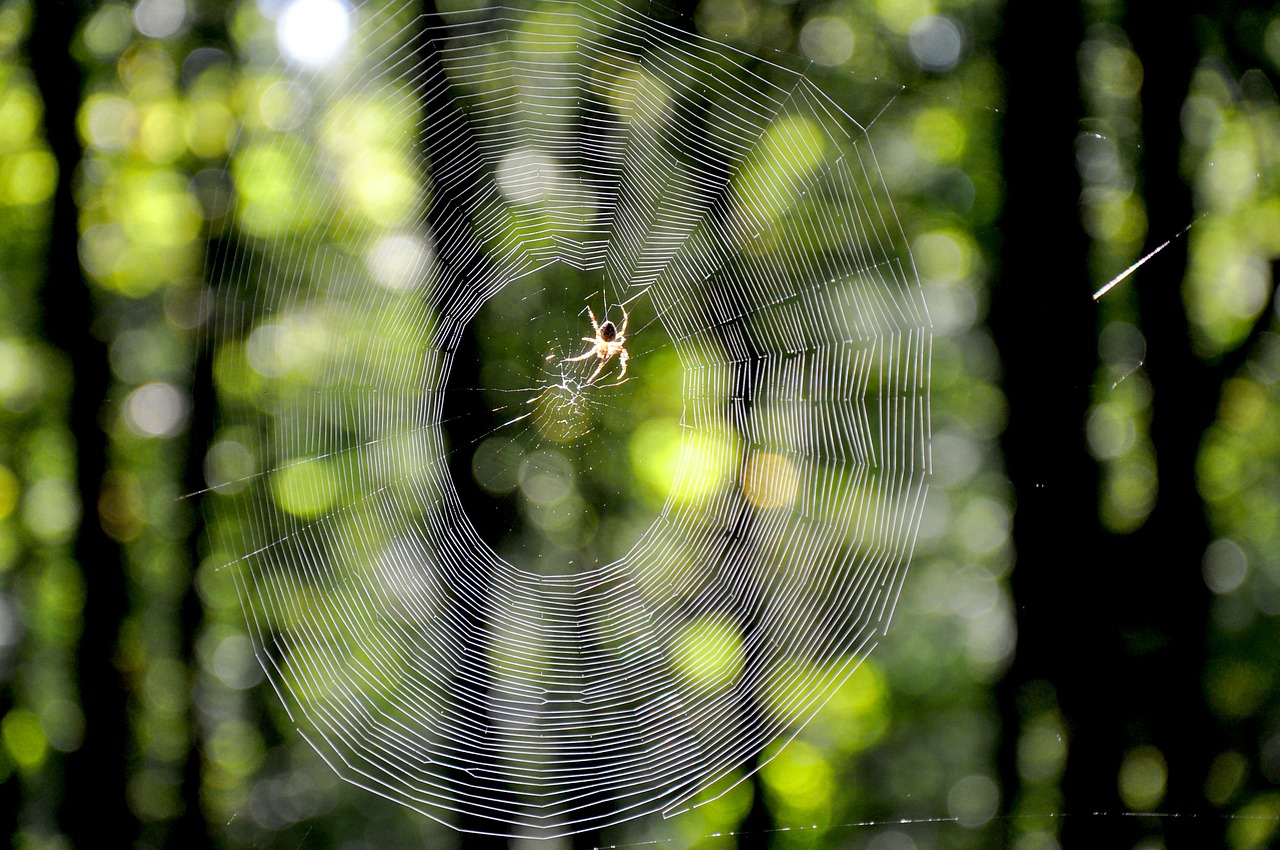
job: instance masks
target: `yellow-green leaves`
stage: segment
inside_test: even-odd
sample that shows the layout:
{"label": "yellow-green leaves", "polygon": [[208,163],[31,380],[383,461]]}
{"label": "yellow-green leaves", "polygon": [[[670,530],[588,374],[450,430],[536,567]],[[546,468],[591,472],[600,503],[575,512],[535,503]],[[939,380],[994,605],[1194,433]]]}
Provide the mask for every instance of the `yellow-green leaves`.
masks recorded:
{"label": "yellow-green leaves", "polygon": [[675,641],[672,650],[672,660],[678,676],[697,691],[716,691],[731,686],[742,672],[744,660],[741,634],[733,623],[726,618],[715,615],[708,615],[689,623]]}

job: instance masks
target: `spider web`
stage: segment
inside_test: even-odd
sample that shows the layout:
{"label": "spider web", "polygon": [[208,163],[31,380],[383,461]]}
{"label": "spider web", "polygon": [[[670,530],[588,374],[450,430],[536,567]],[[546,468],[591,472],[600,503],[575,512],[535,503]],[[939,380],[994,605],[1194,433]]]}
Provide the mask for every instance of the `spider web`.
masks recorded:
{"label": "spider web", "polygon": [[[729,788],[760,766],[761,751],[809,719],[875,646],[890,623],[921,515],[929,467],[929,321],[907,246],[866,132],[799,72],[684,32],[621,5],[584,2],[418,18],[406,5],[357,8],[350,54],[339,71],[279,73],[289,107],[244,136],[234,165],[242,239],[213,263],[222,310],[215,370],[223,419],[206,467],[222,537],[215,542],[240,595],[260,662],[299,731],[343,779],[464,831],[547,837],[603,827],[652,812],[674,815]],[[615,554],[555,563],[555,549],[496,549],[460,498],[459,462],[494,436],[522,449],[495,467],[512,470],[548,447],[625,479],[605,426],[631,393],[659,392],[644,377],[664,355],[679,367],[668,391],[680,409],[667,495],[636,537]],[[589,345],[588,305],[602,321],[629,312],[627,381],[613,360],[593,383],[597,360],[569,361]],[[532,303],[525,318],[500,325],[508,360],[494,364],[475,335],[485,314]]]}

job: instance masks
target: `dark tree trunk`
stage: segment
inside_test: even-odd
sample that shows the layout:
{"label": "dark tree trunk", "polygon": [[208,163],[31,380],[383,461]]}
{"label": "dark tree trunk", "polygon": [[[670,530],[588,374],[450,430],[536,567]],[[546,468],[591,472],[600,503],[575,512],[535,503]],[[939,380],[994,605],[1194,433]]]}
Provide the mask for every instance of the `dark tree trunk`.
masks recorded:
{"label": "dark tree trunk", "polygon": [[[1014,537],[1018,561],[1012,584],[1018,613],[1019,653],[999,693],[1006,734],[1001,763],[1006,792],[1012,798],[1018,787],[1015,750],[1021,699],[1032,682],[1051,683],[1068,727],[1068,758],[1063,783],[1063,846],[1131,846],[1143,836],[1163,835],[1168,847],[1222,846],[1222,821],[1128,817],[1116,783],[1128,749],[1146,743],[1159,749],[1169,764],[1169,787],[1161,808],[1184,816],[1203,812],[1202,785],[1213,750],[1212,722],[1201,695],[1207,594],[1199,570],[1209,533],[1193,475],[1202,434],[1214,416],[1221,379],[1192,352],[1180,287],[1186,259],[1186,240],[1176,242],[1125,285],[1139,287],[1141,328],[1148,340],[1147,372],[1154,390],[1152,438],[1156,448],[1160,495],[1148,522],[1131,535],[1111,535],[1098,522],[1098,471],[1085,446],[1083,428],[1096,368],[1096,323],[1077,205],[1080,190],[1072,150],[1080,116],[1076,54],[1082,34],[1078,7],[1015,3],[1008,9],[1000,59],[1008,78],[1009,98],[1004,154],[1007,186],[1001,280],[993,304],[993,326],[1005,365],[1011,413],[1003,444],[1017,502]],[[1144,67],[1142,175],[1153,243],[1179,232],[1192,218],[1190,194],[1179,170],[1180,111],[1198,53],[1188,16],[1170,14],[1165,6],[1142,0],[1131,5],[1128,29]]]}
{"label": "dark tree trunk", "polygon": [[[479,426],[491,413],[478,392],[463,392],[446,404],[445,415],[455,428],[445,427],[453,444],[463,449],[452,451],[449,460],[452,478],[467,515],[484,515],[484,497],[473,484],[470,469],[471,451],[465,450],[475,433],[484,433],[488,428]],[[487,585],[470,587],[470,599],[459,599],[453,610],[458,611],[461,630],[474,644],[457,662],[455,695],[475,696],[473,683],[487,680],[485,637],[490,634],[490,625],[485,618],[493,588]],[[437,45],[420,34],[416,49],[419,71],[417,82],[425,111],[437,129],[447,126],[458,127],[464,149],[471,150],[475,144],[463,113],[450,98],[446,87],[436,87],[446,77]],[[435,162],[428,140],[423,137],[419,153],[425,170],[432,174],[434,195],[426,224],[429,230],[452,216],[466,216],[465,198],[471,181],[478,179],[474,173],[447,167],[450,156]],[[495,830],[496,821],[462,811],[456,821],[459,850],[505,850],[511,845],[507,838],[483,833]],[[470,328],[458,338],[450,384],[454,387],[473,388],[481,386],[477,342]],[[479,254],[478,246],[469,244],[455,253],[448,250],[454,244],[437,244],[441,264],[455,268],[461,281],[478,272],[473,258]],[[437,27],[447,22],[439,15],[434,0],[425,0],[422,4],[426,26]],[[494,762],[474,766],[493,777],[501,772]],[[469,779],[457,768],[449,774],[457,787]],[[468,706],[456,706],[460,710],[469,710]]]}
{"label": "dark tree trunk", "polygon": [[[204,608],[196,583],[196,577],[203,554],[203,543],[207,529],[203,520],[203,491],[207,485],[204,469],[204,461],[216,428],[217,399],[213,375],[212,341],[202,323],[197,329],[195,345],[202,346],[196,352],[192,382],[192,408],[195,412],[188,437],[185,492],[190,494],[188,507],[196,520],[188,537],[188,552],[191,568],[190,582],[184,595],[181,609],[183,642],[182,657],[188,661],[193,691],[199,672],[197,645],[204,622]],[[190,848],[210,846],[212,839],[202,805],[203,749],[199,744],[200,729],[193,692],[191,693],[189,715],[193,743],[187,750],[182,777],[183,812],[173,826],[172,840],[175,847]],[[224,265],[235,262],[230,259],[235,244],[211,237],[208,247],[210,257],[222,257]]]}
{"label": "dark tree trunk", "polygon": [[1084,438],[1084,423],[1096,367],[1096,309],[1090,297],[1086,239],[1077,209],[1081,188],[1073,149],[1082,117],[1077,57],[1083,33],[1082,11],[1076,4],[1013,1],[1007,8],[996,56],[1006,75],[1007,105],[1002,151],[1006,191],[999,279],[992,300],[991,327],[1002,357],[1009,408],[1003,447],[1016,502],[1012,541],[1018,559],[1010,582],[1017,613],[1018,644],[1014,662],[998,690],[1004,734],[1000,756],[1005,803],[1014,812],[1020,788],[1016,750],[1025,701],[1038,681],[1052,686],[1068,729],[1068,759],[1062,787],[1064,847],[1082,846],[1095,829],[1111,833],[1104,846],[1131,846],[1138,833],[1134,823],[1093,821],[1083,813],[1121,810],[1115,778],[1125,738],[1108,680],[1120,673],[1122,648],[1116,620],[1128,601],[1115,580],[1116,560],[1097,519],[1098,475]]}
{"label": "dark tree trunk", "polygon": [[119,845],[129,845],[137,829],[125,795],[128,748],[128,689],[115,661],[119,629],[128,611],[128,598],[119,546],[103,530],[98,518],[99,493],[108,462],[102,419],[111,379],[106,345],[94,334],[95,304],[78,262],[78,219],[72,184],[83,153],[77,134],[76,119],[81,97],[82,73],[69,51],[83,14],[76,3],[45,0],[33,6],[35,14],[30,43],[31,66],[44,101],[47,139],[59,167],[46,262],[47,274],[42,294],[46,337],[66,353],[75,371],[69,423],[78,447],[78,486],[84,515],[73,548],[84,575],[85,606],[78,658],[78,684],[86,723],[83,746],[66,758],[61,826],[76,847],[101,845],[105,835]]}
{"label": "dark tree trunk", "polygon": [[[1162,808],[1182,815],[1205,814],[1204,783],[1221,735],[1203,697],[1202,683],[1206,660],[1208,593],[1201,571],[1201,559],[1210,539],[1204,505],[1196,487],[1196,460],[1204,434],[1215,418],[1224,375],[1218,367],[1202,362],[1194,351],[1182,296],[1188,241],[1177,238],[1160,256],[1159,264],[1136,277],[1141,326],[1147,340],[1147,371],[1153,390],[1152,439],[1157,452],[1158,500],[1146,525],[1122,542],[1123,563],[1117,563],[1119,602],[1126,602],[1120,624],[1127,642],[1123,720],[1139,732],[1135,737],[1160,749],[1168,765],[1168,791]],[[1181,170],[1181,112],[1200,53],[1190,12],[1170,15],[1167,5],[1151,0],[1132,0],[1125,25],[1144,70],[1140,183],[1148,210],[1150,242],[1158,243],[1186,227],[1194,218],[1191,192]],[[1169,848],[1225,846],[1224,821],[1217,818],[1183,819],[1168,824],[1166,843]],[[1150,832],[1159,832],[1163,824],[1151,823]]]}

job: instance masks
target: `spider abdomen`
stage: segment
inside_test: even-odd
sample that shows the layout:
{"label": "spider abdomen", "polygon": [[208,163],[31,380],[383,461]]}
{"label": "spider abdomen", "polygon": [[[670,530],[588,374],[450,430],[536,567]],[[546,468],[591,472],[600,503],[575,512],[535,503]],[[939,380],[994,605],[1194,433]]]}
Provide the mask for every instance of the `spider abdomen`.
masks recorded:
{"label": "spider abdomen", "polygon": [[615,340],[617,336],[617,332],[616,327],[612,321],[605,321],[599,328],[599,337],[605,342],[611,342]]}

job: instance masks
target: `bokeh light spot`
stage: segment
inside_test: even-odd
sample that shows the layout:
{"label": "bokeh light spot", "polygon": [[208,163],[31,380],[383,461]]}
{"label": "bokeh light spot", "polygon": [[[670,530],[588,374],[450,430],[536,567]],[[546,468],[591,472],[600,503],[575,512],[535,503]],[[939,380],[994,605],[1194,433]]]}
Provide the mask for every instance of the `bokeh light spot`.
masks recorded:
{"label": "bokeh light spot", "polygon": [[732,684],[741,673],[744,661],[741,636],[736,628],[725,619],[714,615],[707,615],[691,623],[676,639],[672,652],[674,664],[679,675],[697,689],[707,691],[718,690]]}
{"label": "bokeh light spot", "polygon": [[964,127],[950,110],[941,108],[923,110],[916,118],[913,127],[912,137],[921,155],[932,162],[945,164],[956,161],[965,151],[967,143],[967,135]]}
{"label": "bokeh light spot", "polygon": [[82,107],[80,118],[80,131],[91,147],[106,153],[121,152],[136,135],[138,121],[136,108],[127,98],[107,95],[90,95]]}
{"label": "bokeh light spot", "polygon": [[756,453],[749,459],[745,473],[743,487],[746,498],[757,507],[764,509],[774,509],[790,505],[794,500],[798,484],[798,475],[793,463],[785,457],[769,453]]}
{"label": "bokeh light spot", "polygon": [[84,27],[82,35],[86,47],[97,59],[106,59],[116,56],[128,46],[132,33],[133,25],[128,7],[122,3],[108,2],[98,8]]}
{"label": "bokeh light spot", "polygon": [[386,235],[376,240],[370,247],[366,256],[366,264],[373,279],[382,286],[392,291],[406,291],[419,287],[426,281],[434,265],[434,254],[424,238],[412,233]]}
{"label": "bokeh light spot", "polygon": [[298,459],[279,469],[271,476],[275,501],[282,511],[304,518],[314,518],[324,515],[337,497],[338,485],[333,471],[320,459]]}
{"label": "bokeh light spot", "polygon": [[138,30],[141,34],[152,38],[163,39],[175,36],[182,30],[187,19],[187,10],[184,0],[139,0],[134,9],[133,17]]}
{"label": "bokeh light spot", "polygon": [[24,771],[33,771],[40,767],[45,761],[48,751],[48,741],[41,723],[36,714],[30,710],[19,708],[11,711],[0,722],[0,737],[10,758]]}
{"label": "bokeh light spot", "polygon": [[525,497],[536,504],[549,505],[557,503],[568,497],[574,490],[574,472],[572,464],[562,453],[545,450],[532,453],[527,456],[521,466],[519,474],[520,488]]}
{"label": "bokeh light spot", "polygon": [[961,778],[952,785],[947,797],[947,804],[950,815],[956,818],[960,825],[971,828],[976,828],[986,825],[996,814],[1000,798],[999,788],[993,780],[985,775],[976,774]]}
{"label": "bokeh light spot", "polygon": [[1139,746],[1128,752],[1123,761],[1119,772],[1118,785],[1121,797],[1130,810],[1137,811],[1149,810],[1158,805],[1164,797],[1168,773],[1165,760],[1160,750],[1150,746]]}
{"label": "bokeh light spot", "polygon": [[43,478],[30,485],[24,494],[22,511],[24,523],[32,534],[46,543],[61,543],[68,540],[80,521],[81,511],[77,493],[70,482],[60,478]]}
{"label": "bokeh light spot", "polygon": [[168,437],[179,433],[187,420],[190,405],[185,394],[173,385],[162,382],[152,382],[137,388],[128,397],[124,406],[125,423],[135,434],[145,437]]}
{"label": "bokeh light spot", "polygon": [[57,184],[58,169],[56,159],[45,150],[32,150],[8,156],[4,169],[4,201],[9,204],[22,206],[42,204],[52,196]]}
{"label": "bokeh light spot", "polygon": [[793,741],[762,769],[761,774],[768,794],[787,817],[811,817],[829,806],[836,785],[833,768],[820,750],[804,741]]}
{"label": "bokeh light spot", "polygon": [[282,53],[291,60],[305,66],[317,68],[332,64],[347,47],[351,32],[350,7],[340,0],[294,0],[284,11],[278,20],[277,39]]}
{"label": "bokeh light spot", "polygon": [[937,15],[931,15],[919,19],[912,24],[908,35],[909,45],[912,55],[922,69],[935,73],[942,73],[953,69],[958,65],[963,49],[963,36],[958,26],[948,17]]}
{"label": "bokeh light spot", "polygon": [[1207,548],[1202,560],[1202,572],[1206,584],[1215,594],[1224,594],[1233,591],[1244,582],[1248,571],[1248,563],[1244,552],[1236,542],[1228,538],[1221,538],[1212,542]]}
{"label": "bokeh light spot", "polygon": [[799,37],[800,48],[804,54],[818,64],[833,66],[841,65],[852,57],[855,45],[855,37],[852,29],[844,19],[835,16],[820,15],[812,17],[804,26]]}
{"label": "bokeh light spot", "polygon": [[477,484],[488,494],[498,496],[509,493],[519,486],[519,466],[513,461],[521,455],[521,449],[511,441],[500,437],[485,439],[477,448],[472,459],[472,474]]}
{"label": "bokeh light spot", "polygon": [[212,446],[206,455],[205,462],[205,472],[206,482],[210,488],[219,493],[227,495],[242,491],[256,470],[253,456],[248,447],[239,441],[227,439],[219,441]]}

